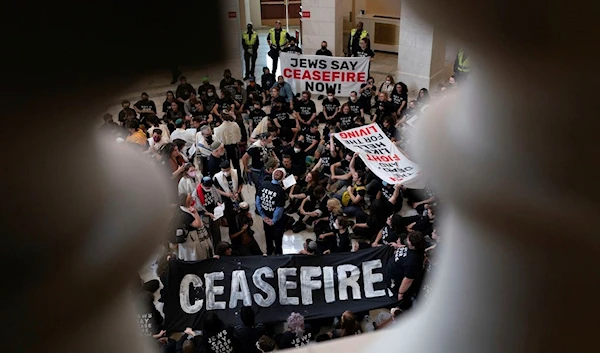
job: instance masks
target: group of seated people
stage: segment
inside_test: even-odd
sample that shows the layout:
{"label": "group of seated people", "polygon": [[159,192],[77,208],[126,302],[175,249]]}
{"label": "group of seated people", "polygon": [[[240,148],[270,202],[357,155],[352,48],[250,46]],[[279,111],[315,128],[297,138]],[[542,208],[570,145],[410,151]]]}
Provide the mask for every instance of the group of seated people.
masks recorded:
{"label": "group of seated people", "polygon": [[[171,257],[186,261],[197,261],[213,257],[281,254],[281,250],[267,238],[267,250],[261,249],[254,237],[256,227],[249,204],[242,196],[243,185],[255,185],[248,192],[253,193],[265,181],[271,181],[276,170],[282,170],[286,176],[294,176],[295,185],[287,188],[283,213],[287,230],[296,232],[312,229],[316,237],[307,241],[301,254],[312,255],[357,251],[370,247],[390,246],[397,250],[394,263],[399,267],[407,266],[400,257],[409,257],[414,274],[412,280],[425,274],[434,262],[430,259],[440,240],[435,222],[440,204],[431,187],[419,190],[386,183],[366,167],[363,161],[334,138],[333,133],[376,122],[391,140],[401,145],[403,125],[432,99],[426,89],[421,89],[416,100],[408,101],[406,85],[389,77],[377,89],[372,76],[342,104],[331,90],[323,100],[320,112],[308,91],[296,95],[282,76],[276,78],[265,68],[261,87],[252,78],[246,87],[226,69],[218,92],[206,77],[196,91],[182,76],[176,93],[168,91],[160,119],[154,103],[145,92],[132,109],[126,100],[116,122],[108,113],[101,131],[139,150],[142,155],[157,164],[173,182],[173,191],[178,197],[171,207],[172,231],[165,247]],[[409,308],[419,290],[406,291],[405,278],[394,279],[403,311]],[[290,343],[280,337],[274,341],[261,335],[264,348],[255,347],[264,353],[275,346],[286,348]],[[190,331],[182,347],[201,344],[191,339],[198,334]],[[222,241],[221,226],[228,228],[230,242]],[[404,204],[414,210],[410,216],[401,216]],[[216,321],[210,327],[219,328],[218,320],[212,313],[204,319]],[[390,278],[407,271],[389,268]],[[451,76],[447,88],[456,88],[456,82]],[[205,331],[203,345],[211,345]],[[439,88],[436,95],[442,96],[446,86]],[[333,332],[330,337],[347,335]],[[226,333],[235,338],[236,330]],[[231,348],[238,352],[246,348]],[[164,333],[155,338],[162,340]]]}

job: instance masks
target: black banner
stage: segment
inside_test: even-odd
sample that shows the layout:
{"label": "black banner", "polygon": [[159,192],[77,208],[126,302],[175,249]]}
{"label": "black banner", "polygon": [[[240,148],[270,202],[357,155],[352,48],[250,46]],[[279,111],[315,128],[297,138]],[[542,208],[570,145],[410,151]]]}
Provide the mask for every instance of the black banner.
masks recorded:
{"label": "black banner", "polygon": [[258,323],[284,322],[292,311],[300,313],[308,320],[337,316],[346,310],[358,312],[394,304],[398,298],[389,294],[384,277],[385,268],[393,253],[392,247],[379,247],[351,253],[342,253],[319,256],[290,255],[284,256],[271,256],[225,257],[193,263],[171,261],[163,289],[165,328],[170,332],[183,332],[187,326],[201,330],[203,314],[212,309],[228,325],[240,324],[239,311],[244,306],[253,306]]}

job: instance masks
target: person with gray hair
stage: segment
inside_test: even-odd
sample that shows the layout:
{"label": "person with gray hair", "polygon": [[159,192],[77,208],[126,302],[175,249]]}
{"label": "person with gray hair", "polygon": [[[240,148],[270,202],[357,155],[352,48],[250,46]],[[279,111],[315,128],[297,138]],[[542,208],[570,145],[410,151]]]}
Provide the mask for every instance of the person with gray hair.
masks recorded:
{"label": "person with gray hair", "polygon": [[301,347],[306,345],[313,339],[310,324],[305,324],[304,317],[300,314],[292,311],[286,322],[287,329],[280,337],[276,336],[276,340],[277,344],[280,349],[295,348]]}

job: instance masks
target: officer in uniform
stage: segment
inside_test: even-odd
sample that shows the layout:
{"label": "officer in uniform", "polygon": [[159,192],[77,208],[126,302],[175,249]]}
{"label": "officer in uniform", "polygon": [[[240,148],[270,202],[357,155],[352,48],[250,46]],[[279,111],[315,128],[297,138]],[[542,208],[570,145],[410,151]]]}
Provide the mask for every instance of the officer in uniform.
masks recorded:
{"label": "officer in uniform", "polygon": [[285,193],[281,184],[287,173],[283,168],[278,168],[273,171],[272,180],[264,181],[256,197],[256,207],[263,220],[264,231],[267,245],[267,255],[282,255],[282,240],[285,229],[284,219]]}
{"label": "officer in uniform", "polygon": [[351,30],[348,46],[348,51],[347,55],[353,57],[357,55],[355,54],[359,51],[360,47],[359,43],[361,39],[365,38],[369,38],[369,33],[363,29],[363,22],[358,22],[355,28]]}
{"label": "officer in uniform", "polygon": [[259,41],[257,32],[253,31],[253,27],[252,23],[247,23],[247,30],[242,36],[242,44],[244,51],[245,66],[246,70],[244,81],[251,77],[255,77],[255,66],[259,44]]}
{"label": "officer in uniform", "polygon": [[267,41],[271,49],[268,54],[273,60],[273,68],[272,73],[276,74],[277,69],[278,65],[279,54],[287,45],[291,37],[286,30],[282,29],[280,21],[276,21],[274,28],[270,29],[269,33],[267,37]]}
{"label": "officer in uniform", "polygon": [[454,66],[454,75],[457,80],[461,81],[465,81],[470,71],[470,58],[466,52],[462,48],[458,51]]}

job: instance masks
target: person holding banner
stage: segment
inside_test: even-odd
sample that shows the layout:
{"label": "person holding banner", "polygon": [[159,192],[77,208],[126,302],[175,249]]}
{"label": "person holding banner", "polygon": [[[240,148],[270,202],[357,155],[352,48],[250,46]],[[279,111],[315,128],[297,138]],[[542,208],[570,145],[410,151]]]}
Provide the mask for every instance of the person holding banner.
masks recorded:
{"label": "person holding banner", "polygon": [[406,239],[407,246],[397,246],[393,259],[387,265],[384,278],[387,280],[389,289],[397,296],[400,303],[400,308],[404,310],[408,309],[412,305],[412,300],[411,296],[416,292],[417,288],[412,286],[413,282],[421,277],[423,272],[425,241],[423,234],[416,231],[410,231]]}
{"label": "person holding banner", "polygon": [[277,71],[279,57],[279,53],[287,46],[291,37],[287,31],[283,29],[282,30],[281,21],[277,20],[275,23],[275,27],[270,29],[266,39],[271,49],[268,53],[269,57],[271,57],[273,61],[273,67],[272,71],[275,75]]}

